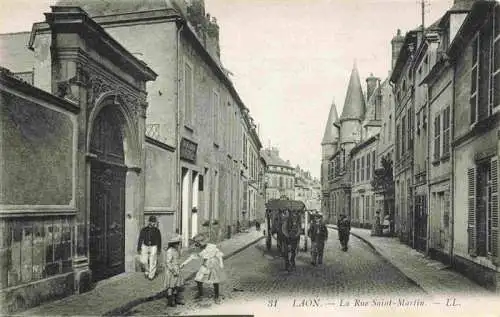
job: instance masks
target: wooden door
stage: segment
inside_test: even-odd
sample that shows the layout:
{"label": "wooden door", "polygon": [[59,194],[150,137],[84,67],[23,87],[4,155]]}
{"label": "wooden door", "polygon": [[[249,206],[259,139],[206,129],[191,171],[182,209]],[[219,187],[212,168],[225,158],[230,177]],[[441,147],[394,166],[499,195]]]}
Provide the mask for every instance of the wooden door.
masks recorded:
{"label": "wooden door", "polygon": [[118,112],[105,108],[96,119],[91,145],[91,152],[97,156],[91,163],[90,229],[89,241],[90,265],[94,280],[101,280],[120,273],[124,271],[125,250],[125,188],[126,168],[124,164],[123,141]]}

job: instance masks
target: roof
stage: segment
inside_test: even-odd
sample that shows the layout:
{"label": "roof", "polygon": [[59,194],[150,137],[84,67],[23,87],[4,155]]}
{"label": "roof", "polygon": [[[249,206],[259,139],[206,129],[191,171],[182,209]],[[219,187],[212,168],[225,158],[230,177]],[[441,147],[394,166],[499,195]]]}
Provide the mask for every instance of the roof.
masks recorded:
{"label": "roof", "polygon": [[340,121],[352,119],[358,119],[362,120],[366,109],[365,104],[365,99],[363,93],[360,79],[356,64],[354,63],[350,78],[347,91],[343,109]]}
{"label": "roof", "polygon": [[290,164],[286,162],[282,159],[276,153],[270,149],[265,149],[261,151],[261,155],[265,162],[267,166],[271,165],[278,166],[289,167],[291,168]]}
{"label": "roof", "polygon": [[166,9],[169,8],[168,1],[162,0],[118,0],[120,1],[112,0],[58,0],[54,6],[78,6],[88,13],[88,15],[92,17],[109,15],[129,13],[162,9]]}
{"label": "roof", "polygon": [[332,103],[328,117],[327,123],[325,129],[323,138],[321,144],[326,144],[333,143],[337,141],[339,137],[339,134],[337,129],[334,125],[335,122],[338,121],[338,116],[336,108],[335,102],[332,102]]}
{"label": "roof", "polygon": [[46,21],[50,26],[51,32],[64,32],[69,29],[73,32],[81,32],[82,36],[92,43],[93,48],[97,50],[121,69],[134,76],[137,79],[148,81],[157,79],[157,74],[142,61],[137,58],[112,37],[96,22],[87,16],[89,15],[79,7],[68,7],[70,6],[57,7],[53,6],[51,13],[45,13]]}
{"label": "roof", "polygon": [[379,138],[379,134],[377,134],[364,141],[355,146],[351,151],[349,155],[352,157],[353,157],[361,150],[371,144]]}
{"label": "roof", "polygon": [[452,59],[463,53],[463,49],[466,45],[471,39],[475,32],[481,25],[481,23],[486,17],[490,8],[491,8],[495,5],[498,5],[496,1],[476,1],[473,5],[472,9],[465,19],[460,28],[454,39],[450,45],[447,52],[448,56]]}

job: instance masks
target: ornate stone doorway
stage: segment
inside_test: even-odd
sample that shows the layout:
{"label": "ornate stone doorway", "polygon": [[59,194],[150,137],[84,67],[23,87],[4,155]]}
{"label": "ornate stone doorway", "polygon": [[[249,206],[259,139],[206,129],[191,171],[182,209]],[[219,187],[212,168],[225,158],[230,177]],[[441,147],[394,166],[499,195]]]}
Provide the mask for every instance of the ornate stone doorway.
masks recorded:
{"label": "ornate stone doorway", "polygon": [[125,165],[123,128],[124,120],[120,111],[111,106],[105,106],[95,118],[90,146],[90,152],[94,155],[91,161],[90,186],[90,219],[89,244],[90,266],[94,280],[100,280],[124,272],[125,268],[125,193],[127,169]]}

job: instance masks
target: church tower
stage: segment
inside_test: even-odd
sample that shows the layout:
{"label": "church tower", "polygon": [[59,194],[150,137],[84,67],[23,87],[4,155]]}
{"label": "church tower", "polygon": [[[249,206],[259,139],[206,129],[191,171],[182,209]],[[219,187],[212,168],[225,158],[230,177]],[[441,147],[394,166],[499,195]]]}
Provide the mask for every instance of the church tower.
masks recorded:
{"label": "church tower", "polygon": [[350,152],[361,140],[361,134],[362,122],[366,111],[365,100],[363,93],[358,71],[356,63],[354,63],[349,82],[343,109],[340,119],[340,145],[345,151],[345,155],[348,156]]}
{"label": "church tower", "polygon": [[336,107],[335,102],[333,102],[330,109],[327,122],[325,129],[323,138],[321,143],[322,149],[321,176],[321,184],[324,191],[328,188],[328,166],[329,158],[338,150],[339,134],[339,128],[335,124],[338,120],[338,116]]}

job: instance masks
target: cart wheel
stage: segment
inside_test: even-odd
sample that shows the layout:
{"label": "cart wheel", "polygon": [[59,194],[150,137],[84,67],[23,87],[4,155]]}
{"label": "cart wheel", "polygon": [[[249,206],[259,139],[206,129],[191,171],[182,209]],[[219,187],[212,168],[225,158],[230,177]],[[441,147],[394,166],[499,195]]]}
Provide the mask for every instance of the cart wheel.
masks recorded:
{"label": "cart wheel", "polygon": [[271,248],[271,238],[269,235],[266,240],[266,245],[268,252]]}

